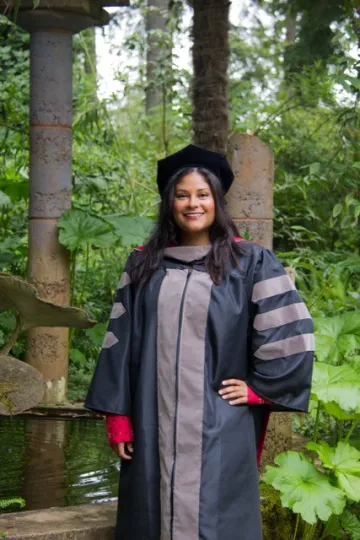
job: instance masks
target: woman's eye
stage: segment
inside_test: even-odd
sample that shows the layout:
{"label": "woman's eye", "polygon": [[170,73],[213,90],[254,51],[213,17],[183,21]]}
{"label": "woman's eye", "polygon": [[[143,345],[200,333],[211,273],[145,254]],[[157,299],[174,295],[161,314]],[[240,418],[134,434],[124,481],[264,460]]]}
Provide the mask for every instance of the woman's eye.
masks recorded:
{"label": "woman's eye", "polygon": [[186,197],[186,195],[184,194],[177,194],[176,197],[178,199],[185,199]]}
{"label": "woman's eye", "polygon": [[208,196],[208,194],[206,193],[202,193],[204,194],[200,194],[200,198],[207,198]]}

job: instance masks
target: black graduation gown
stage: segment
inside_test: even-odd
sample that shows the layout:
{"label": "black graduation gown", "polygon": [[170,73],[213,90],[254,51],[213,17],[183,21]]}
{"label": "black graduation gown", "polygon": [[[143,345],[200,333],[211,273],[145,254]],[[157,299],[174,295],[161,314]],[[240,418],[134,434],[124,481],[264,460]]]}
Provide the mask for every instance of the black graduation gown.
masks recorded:
{"label": "black graduation gown", "polygon": [[273,402],[272,410],[307,411],[310,392],[314,345],[312,320],[283,267],[272,253],[256,244],[243,241],[245,254],[219,285],[213,285],[202,261],[209,247],[167,247],[163,262],[146,286],[134,288],[128,273],[137,252],[131,254],[120,282],[102,350],[85,404],[88,409],[131,416],[135,434],[133,460],[121,463],[116,540],[262,540],[256,451],[261,441],[269,408],[264,406],[232,406],[218,395],[223,379],[241,378],[259,395]]}

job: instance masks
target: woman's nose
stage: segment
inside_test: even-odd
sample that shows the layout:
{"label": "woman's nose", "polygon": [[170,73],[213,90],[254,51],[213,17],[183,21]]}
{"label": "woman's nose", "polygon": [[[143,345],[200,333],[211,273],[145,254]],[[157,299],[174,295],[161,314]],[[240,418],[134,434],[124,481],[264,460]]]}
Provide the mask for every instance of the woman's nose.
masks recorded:
{"label": "woman's nose", "polygon": [[198,206],[198,202],[196,197],[194,196],[195,197],[190,197],[189,200],[189,207],[193,208]]}

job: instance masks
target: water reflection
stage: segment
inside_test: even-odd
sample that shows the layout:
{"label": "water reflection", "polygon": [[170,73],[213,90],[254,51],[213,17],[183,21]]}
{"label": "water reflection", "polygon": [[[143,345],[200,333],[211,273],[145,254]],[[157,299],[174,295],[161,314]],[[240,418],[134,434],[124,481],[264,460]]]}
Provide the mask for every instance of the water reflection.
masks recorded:
{"label": "water reflection", "polygon": [[118,459],[108,446],[103,420],[28,418],[24,419],[0,417],[0,499],[21,496],[26,500],[25,510],[45,508],[53,506],[65,506],[90,502],[107,502],[116,499],[119,471]]}
{"label": "water reflection", "polygon": [[67,431],[65,422],[61,420],[46,420],[40,421],[32,418],[26,420],[25,427],[25,464],[23,490],[23,496],[27,504],[26,505],[27,510],[34,510],[54,506],[64,506],[67,494],[66,477],[65,450]]}

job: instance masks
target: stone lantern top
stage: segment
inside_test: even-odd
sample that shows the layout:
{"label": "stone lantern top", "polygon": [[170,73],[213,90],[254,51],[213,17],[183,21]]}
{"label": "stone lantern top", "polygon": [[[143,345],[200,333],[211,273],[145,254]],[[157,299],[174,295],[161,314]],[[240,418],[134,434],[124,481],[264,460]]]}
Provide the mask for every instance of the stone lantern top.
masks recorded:
{"label": "stone lantern top", "polygon": [[[52,30],[63,30],[75,33],[92,26],[102,26],[109,22],[109,15],[103,7],[130,6],[130,0],[40,0],[38,5],[34,10],[34,0],[21,0],[16,22],[23,29],[30,32],[47,29]],[[8,7],[8,0],[0,0],[0,9],[9,16]]]}

